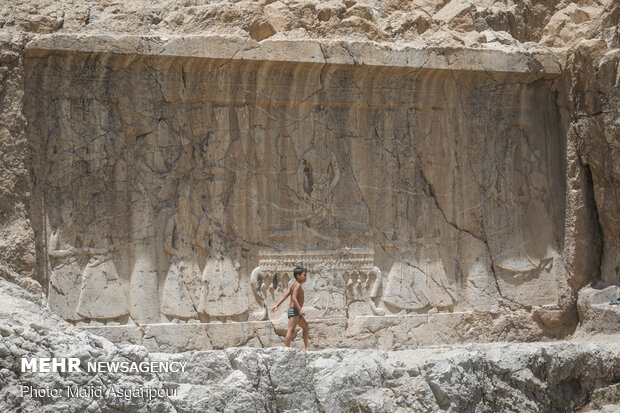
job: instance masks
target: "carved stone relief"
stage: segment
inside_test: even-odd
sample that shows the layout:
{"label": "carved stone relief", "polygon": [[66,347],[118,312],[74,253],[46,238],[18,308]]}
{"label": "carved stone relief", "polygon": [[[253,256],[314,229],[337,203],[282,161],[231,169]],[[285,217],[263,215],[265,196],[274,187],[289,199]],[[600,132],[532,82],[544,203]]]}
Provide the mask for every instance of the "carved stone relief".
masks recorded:
{"label": "carved stone relief", "polygon": [[[293,271],[296,267],[307,268],[308,276],[304,288],[307,299],[303,306],[310,319],[347,317],[353,315],[384,315],[385,311],[377,306],[382,281],[381,272],[374,264],[374,253],[372,249],[351,248],[331,251],[288,251],[260,250],[259,255],[259,266],[253,270],[251,280],[255,296],[266,310],[255,315],[259,319],[269,318],[276,319],[281,318],[286,312],[286,305],[282,305],[276,315],[266,311],[277,303],[294,280]],[[355,308],[355,314],[347,314],[353,307]]]}
{"label": "carved stone relief", "polygon": [[[88,226],[79,252],[85,255],[86,263],[82,273],[82,280],[76,313],[86,319],[109,320],[118,318],[127,315],[129,311],[126,290],[119,276],[115,263],[115,254],[119,249],[108,234],[110,226],[103,220],[94,220]],[[102,215],[102,212],[95,212],[95,215]]]}
{"label": "carved stone relief", "polygon": [[559,136],[546,119],[557,115],[549,104],[549,89],[542,83],[507,82],[478,73],[458,73],[382,68],[234,61],[155,57],[58,53],[29,59],[27,67],[28,101],[29,134],[33,140],[36,187],[46,228],[37,229],[50,287],[50,306],[67,320],[144,324],[166,322],[225,322],[273,319],[266,311],[285,292],[297,264],[310,268],[310,276],[306,284],[308,313],[317,318],[492,310],[503,300],[524,305],[550,305],[557,303],[563,266],[559,261],[564,189],[554,184],[562,174]]}
{"label": "carved stone relief", "polygon": [[169,265],[164,284],[162,296],[161,312],[170,318],[185,319],[198,319],[198,311],[197,311],[199,300],[195,292],[200,290],[200,270],[194,242],[198,228],[197,220],[190,210],[190,182],[180,182],[179,190],[178,212],[172,215],[166,223],[164,249],[169,256]]}
{"label": "carved stone relief", "polygon": [[200,301],[199,306],[199,312],[212,318],[233,317],[239,316],[248,312],[248,302],[240,291],[242,290],[239,277],[239,264],[233,262],[230,258],[221,256],[219,257],[212,257],[208,259],[202,274],[202,284]]}
{"label": "carved stone relief", "polygon": [[[75,321],[83,318],[77,314],[77,308],[81,290],[82,278],[82,271],[78,259],[78,252],[74,246],[76,238],[69,236],[71,226],[67,225],[63,230],[58,229],[50,230],[48,244],[49,247],[48,252],[49,256],[50,276],[48,300],[50,307],[54,312],[66,320]],[[65,215],[62,220],[69,224],[70,214]]]}

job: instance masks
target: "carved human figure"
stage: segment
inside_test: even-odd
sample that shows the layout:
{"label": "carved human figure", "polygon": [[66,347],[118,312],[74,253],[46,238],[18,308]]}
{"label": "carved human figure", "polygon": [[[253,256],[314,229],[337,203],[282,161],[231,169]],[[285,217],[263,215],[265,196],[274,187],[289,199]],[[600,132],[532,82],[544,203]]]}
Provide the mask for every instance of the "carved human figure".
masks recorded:
{"label": "carved human figure", "polygon": [[224,238],[229,229],[227,225],[230,212],[229,200],[233,191],[234,173],[229,169],[224,167],[227,161],[234,158],[233,142],[231,130],[238,129],[229,123],[237,118],[229,108],[216,107],[212,110],[217,127],[209,136],[207,146],[203,149],[202,166],[201,171],[205,176],[206,201],[203,206],[205,210],[198,226],[196,242],[207,254],[206,262],[202,272],[198,310],[202,320],[216,319],[223,320],[242,318],[248,311],[248,303],[244,293],[245,289],[240,283],[238,270],[240,265],[227,256]]}
{"label": "carved human figure", "polygon": [[74,245],[75,239],[71,243],[65,236],[67,228],[57,229],[59,228],[50,231],[47,248],[51,275],[50,275],[48,301],[51,310],[64,319],[70,321],[76,321],[83,318],[76,313],[79,300],[82,280],[81,268],[78,262],[78,252]]}
{"label": "carved human figure", "polygon": [[188,182],[184,182],[179,185],[178,212],[170,217],[166,223],[164,249],[170,257],[168,270],[164,284],[162,296],[162,313],[171,318],[187,319],[192,318],[198,318],[197,308],[199,303],[200,277],[200,271],[193,245],[194,235],[196,231],[196,220],[191,212],[189,194],[190,196],[190,186]]}
{"label": "carved human figure", "polygon": [[129,304],[131,319],[137,323],[148,323],[159,322],[161,316],[160,311],[156,259],[153,224],[153,211],[151,205],[144,194],[137,193],[133,195],[134,200],[131,212],[131,231],[133,262],[131,269],[129,281]]}
{"label": "carved human figure", "polygon": [[445,289],[441,287],[439,282],[410,263],[402,261],[397,261],[392,266],[389,272],[385,289],[383,296],[383,301],[387,308],[394,313],[403,313],[427,311],[433,308],[449,307],[452,303],[451,297]]}
{"label": "carved human figure", "polygon": [[88,260],[83,272],[77,313],[86,318],[100,320],[106,320],[115,319],[128,314],[128,302],[123,286],[119,278],[113,258],[113,252],[117,249],[108,237],[102,234],[101,230],[106,230],[93,222],[87,231],[81,252],[88,255]]}
{"label": "carved human figure", "polygon": [[[240,264],[223,254],[224,248],[222,235],[215,231],[211,222],[210,217],[205,214],[201,220],[198,231],[197,242],[202,248],[209,251],[205,266],[202,272],[199,304],[198,311],[204,318],[228,319],[235,319],[247,313],[249,309],[247,299],[243,293],[244,289],[240,283],[239,274]],[[208,243],[204,243],[205,236],[209,239]]]}
{"label": "carved human figure", "polygon": [[239,268],[239,264],[234,262],[229,258],[220,255],[208,258],[202,274],[202,281],[201,298],[199,308],[200,312],[210,317],[234,317],[247,313],[248,309],[248,304],[241,291],[238,272]]}
{"label": "carved human figure", "polygon": [[560,213],[556,205],[551,201],[555,190],[548,180],[553,168],[549,165],[548,148],[545,140],[539,139],[540,130],[513,118],[509,118],[497,126],[498,132],[491,143],[486,159],[487,165],[493,162],[499,166],[492,168],[483,168],[486,195],[489,199],[482,208],[489,252],[493,260],[495,281],[503,296],[525,305],[543,305],[558,302],[558,284],[554,281],[561,266],[554,266],[554,257],[559,254],[553,246],[558,244],[553,231],[554,214]]}
{"label": "carved human figure", "polygon": [[340,178],[340,167],[335,155],[330,149],[323,147],[314,147],[307,150],[301,157],[295,177],[296,197],[292,198],[299,208],[299,222],[304,222],[309,227],[314,228],[321,227],[329,223],[334,214],[333,207],[333,190]]}

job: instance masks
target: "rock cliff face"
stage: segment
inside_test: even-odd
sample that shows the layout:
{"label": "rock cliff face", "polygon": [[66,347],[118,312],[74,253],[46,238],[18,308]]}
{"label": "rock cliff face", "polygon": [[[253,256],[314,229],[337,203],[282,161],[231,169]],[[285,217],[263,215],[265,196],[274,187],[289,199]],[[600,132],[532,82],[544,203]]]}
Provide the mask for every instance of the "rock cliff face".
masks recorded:
{"label": "rock cliff face", "polygon": [[[620,5],[615,0],[545,1],[392,0],[272,1],[179,1],[155,2],[0,0],[0,269],[13,283],[0,280],[1,355],[0,400],[2,410],[223,410],[234,402],[239,410],[368,411],[560,411],[617,400],[618,346],[613,335],[606,343],[496,344],[397,352],[332,350],[304,355],[296,351],[227,349],[232,346],[268,347],[281,344],[286,315],[266,312],[284,291],[297,264],[310,267],[306,307],[313,323],[312,348],[338,347],[391,350],[477,341],[525,341],[569,337],[581,323],[577,335],[619,332],[617,311],[605,303],[617,296],[620,279]],[[137,383],[178,390],[181,396],[145,401],[46,400],[16,397],[17,385],[41,379],[16,373],[16,359],[25,354],[73,354],[83,359],[149,360],[168,359],[197,360],[190,374],[174,376],[99,375],[100,382],[122,386]],[[93,377],[49,375],[45,385],[86,384]],[[118,347],[87,330],[121,343],[144,345]],[[47,301],[55,316],[42,309]],[[86,330],[74,329],[57,316]]]}
{"label": "rock cliff face", "polygon": [[[548,412],[569,411],[587,405],[611,410],[618,401],[617,382],[620,378],[620,347],[616,336],[587,342],[565,342],[526,344],[495,343],[388,352],[372,350],[328,350],[304,353],[299,350],[279,348],[264,349],[234,348],[218,351],[203,351],[175,354],[149,353],[141,346],[116,346],[105,339],[83,331],[67,323],[44,307],[46,301],[35,290],[28,292],[14,282],[32,286],[28,282],[2,268],[3,276],[0,280],[0,407],[3,411],[119,411],[146,412],[233,411],[272,412],[276,411],[323,412],[422,412],[537,411]],[[177,373],[128,373],[98,372],[42,373],[20,372],[20,359],[31,357],[78,357],[83,366],[90,362],[149,362],[170,361],[187,362],[185,371]],[[70,397],[67,388],[116,389],[106,397]],[[151,398],[123,397],[121,392],[133,388],[148,388],[166,395]],[[36,397],[27,389],[64,389],[58,397]]]}
{"label": "rock cliff face", "polygon": [[[620,14],[620,9],[617,4],[610,12],[600,17],[598,36],[575,44],[569,49],[564,76],[558,83],[558,87],[561,105],[565,107],[566,115],[570,120],[567,133],[569,170],[568,177],[569,186],[575,188],[585,182],[589,188],[592,181],[589,204],[595,206],[602,240],[598,241],[592,238],[592,242],[603,244],[600,259],[600,276],[603,281],[616,284],[620,283],[620,267],[618,247],[620,241],[618,219],[619,213],[618,190],[620,177],[617,162],[620,146],[618,119],[620,118],[620,73],[619,69],[620,51],[618,47],[618,22]],[[576,218],[574,228],[577,233],[583,225],[585,216],[574,208]],[[586,277],[587,271],[579,265],[574,271],[579,281]]]}
{"label": "rock cliff face", "polygon": [[27,212],[30,198],[31,179],[29,169],[29,146],[26,136],[26,119],[23,113],[24,93],[23,49],[25,40],[22,35],[3,32],[0,36],[0,121],[0,174],[2,178],[0,185],[0,255],[3,262],[25,274],[35,275],[35,263],[34,232]]}
{"label": "rock cliff face", "polygon": [[[296,264],[307,266],[312,274],[307,286],[309,314],[314,318],[441,312],[486,311],[504,306],[556,306],[567,279],[556,237],[563,231],[564,202],[562,144],[554,126],[559,120],[549,82],[528,73],[503,74],[493,66],[485,73],[471,71],[468,63],[453,62],[446,69],[372,66],[368,68],[333,63],[279,62],[261,59],[254,63],[237,59],[247,48],[243,48],[232,61],[162,56],[130,57],[114,54],[101,61],[91,54],[47,53],[42,47],[67,47],[54,37],[59,46],[30,45],[26,66],[28,135],[32,137],[36,215],[47,220],[39,228],[50,281],[50,303],[66,320],[113,320],[151,323],[175,319],[216,320],[236,316],[242,322],[274,303],[284,292]],[[325,46],[325,54],[346,51],[346,44]],[[284,53],[289,43],[275,43],[270,51]],[[162,49],[178,54],[169,42]],[[360,51],[359,61],[366,61],[366,51]],[[318,47],[307,47],[309,53],[323,50]],[[213,46],[231,47],[222,41]],[[100,295],[106,285],[110,294]]]}
{"label": "rock cliff face", "polygon": [[[598,288],[620,282],[620,220],[618,185],[619,54],[618,7],[615,1],[541,2],[418,1],[414,2],[337,1],[191,2],[146,3],[25,1],[4,3],[0,13],[0,90],[2,125],[0,247],[2,263],[42,282],[53,310],[70,322],[84,324],[117,340],[145,344],[203,333],[209,348],[276,342],[285,321],[282,314],[268,315],[266,311],[289,282],[294,265],[307,265],[315,275],[308,285],[309,313],[317,322],[316,347],[339,345],[393,349],[439,341],[449,343],[479,339],[529,340],[569,335],[577,326],[577,292],[589,283]],[[220,341],[206,334],[222,322],[231,339]]]}

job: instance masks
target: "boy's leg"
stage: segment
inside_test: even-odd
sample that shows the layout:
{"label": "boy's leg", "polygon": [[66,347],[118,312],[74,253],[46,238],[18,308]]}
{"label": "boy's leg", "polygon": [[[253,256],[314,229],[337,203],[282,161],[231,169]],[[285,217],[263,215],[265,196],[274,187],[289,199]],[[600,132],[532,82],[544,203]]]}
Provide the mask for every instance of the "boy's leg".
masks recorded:
{"label": "boy's leg", "polygon": [[296,317],[290,317],[288,320],[288,327],[285,339],[285,345],[286,347],[290,347],[290,342],[291,340],[297,324],[299,320],[299,316],[294,316]]}
{"label": "boy's leg", "polygon": [[308,351],[309,349],[309,326],[305,318],[301,317],[300,316],[299,324],[301,327],[303,331],[303,339],[305,347],[305,350]]}

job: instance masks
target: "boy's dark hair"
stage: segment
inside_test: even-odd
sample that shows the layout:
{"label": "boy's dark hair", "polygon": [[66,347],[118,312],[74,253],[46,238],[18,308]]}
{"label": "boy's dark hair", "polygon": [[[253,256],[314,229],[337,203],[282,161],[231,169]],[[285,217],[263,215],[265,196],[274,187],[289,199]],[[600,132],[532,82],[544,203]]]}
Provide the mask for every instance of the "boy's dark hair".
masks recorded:
{"label": "boy's dark hair", "polygon": [[297,279],[297,276],[302,274],[308,271],[304,268],[300,267],[296,267],[293,272],[294,274],[295,279]]}

